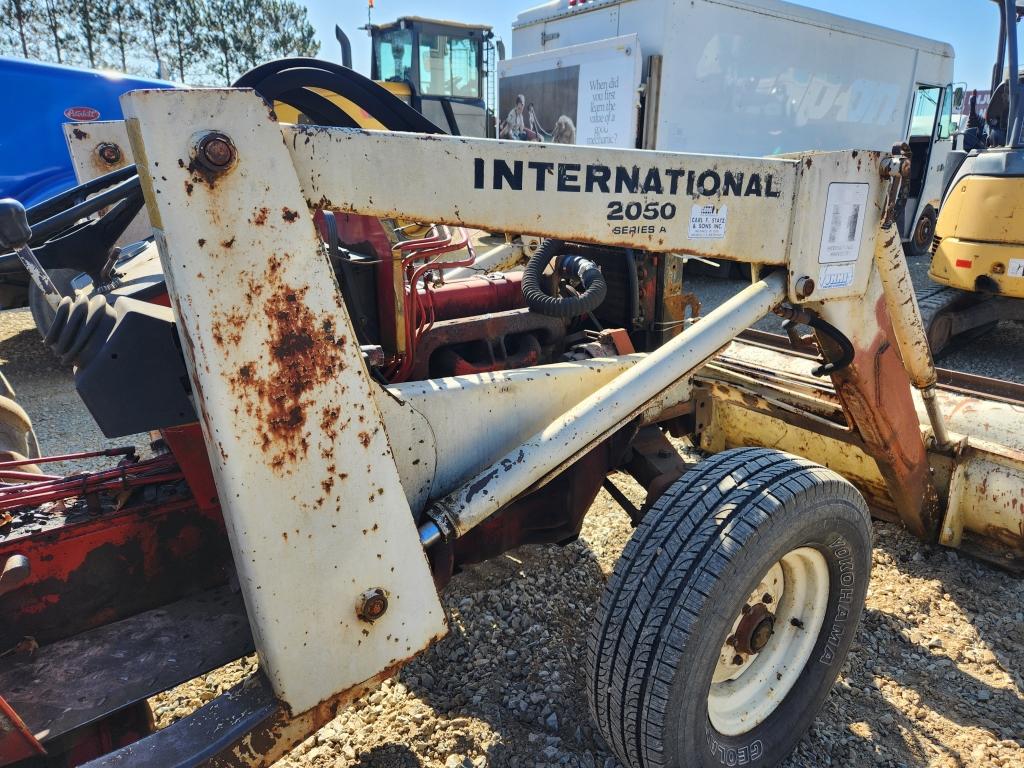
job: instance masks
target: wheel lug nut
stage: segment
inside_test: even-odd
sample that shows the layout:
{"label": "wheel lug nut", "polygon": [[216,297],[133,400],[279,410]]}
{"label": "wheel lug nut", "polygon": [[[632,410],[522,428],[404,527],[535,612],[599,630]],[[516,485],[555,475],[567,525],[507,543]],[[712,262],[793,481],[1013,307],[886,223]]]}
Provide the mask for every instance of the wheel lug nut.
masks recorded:
{"label": "wheel lug nut", "polygon": [[774,601],[771,595],[767,593],[765,593],[762,598],[762,602],[766,604],[770,604]]}
{"label": "wheel lug nut", "polygon": [[746,614],[751,610],[751,606],[749,604],[745,604],[741,609],[741,613],[745,615]]}
{"label": "wheel lug nut", "polygon": [[738,666],[743,664],[743,659],[741,655],[738,654],[734,656],[732,660],[733,664]]}
{"label": "wheel lug nut", "polygon": [[726,644],[731,646],[735,646],[737,642],[735,635],[732,635],[727,638],[726,643]]}

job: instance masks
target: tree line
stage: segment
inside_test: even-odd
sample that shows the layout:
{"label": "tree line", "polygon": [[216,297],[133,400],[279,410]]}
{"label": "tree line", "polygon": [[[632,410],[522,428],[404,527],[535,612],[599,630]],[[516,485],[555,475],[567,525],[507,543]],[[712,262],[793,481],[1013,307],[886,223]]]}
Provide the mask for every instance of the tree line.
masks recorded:
{"label": "tree line", "polygon": [[269,60],[286,56],[315,56],[320,48],[305,8],[292,0],[0,0],[0,54],[89,67],[116,69],[126,73],[160,77],[192,84],[230,84],[243,72]]}

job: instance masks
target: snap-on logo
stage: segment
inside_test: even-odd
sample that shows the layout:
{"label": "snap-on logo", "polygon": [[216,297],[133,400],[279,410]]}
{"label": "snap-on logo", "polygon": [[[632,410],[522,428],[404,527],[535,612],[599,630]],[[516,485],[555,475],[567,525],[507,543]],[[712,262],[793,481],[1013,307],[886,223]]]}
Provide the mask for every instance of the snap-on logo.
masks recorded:
{"label": "snap-on logo", "polygon": [[82,106],[74,106],[64,110],[64,116],[68,119],[74,121],[94,121],[100,119],[100,112],[92,107]]}

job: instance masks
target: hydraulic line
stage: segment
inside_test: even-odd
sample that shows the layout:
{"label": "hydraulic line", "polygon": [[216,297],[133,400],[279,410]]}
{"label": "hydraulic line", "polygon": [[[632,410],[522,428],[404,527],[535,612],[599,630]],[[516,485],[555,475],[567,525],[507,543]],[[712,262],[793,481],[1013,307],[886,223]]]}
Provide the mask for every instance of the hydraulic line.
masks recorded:
{"label": "hydraulic line", "polygon": [[[562,240],[546,239],[530,259],[523,273],[522,290],[528,307],[533,311],[546,316],[567,319],[575,318],[593,311],[602,303],[607,294],[607,285],[596,263],[586,258],[587,249],[575,246],[567,246]],[[585,290],[578,296],[551,296],[542,289],[543,272],[552,258],[556,258],[556,274],[576,274]]]}

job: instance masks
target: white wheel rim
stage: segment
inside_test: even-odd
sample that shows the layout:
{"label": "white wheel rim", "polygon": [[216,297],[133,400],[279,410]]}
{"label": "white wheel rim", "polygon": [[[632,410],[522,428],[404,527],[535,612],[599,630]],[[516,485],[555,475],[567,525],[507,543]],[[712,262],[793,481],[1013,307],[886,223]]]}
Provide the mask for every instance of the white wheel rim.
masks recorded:
{"label": "white wheel rim", "polygon": [[[826,559],[817,549],[801,547],[789,552],[768,570],[739,612],[721,649],[708,696],[708,716],[715,729],[725,736],[735,736],[748,732],[769,717],[787,696],[807,664],[823,624],[828,604],[830,576]],[[760,632],[750,633],[749,628],[752,621],[760,627]],[[766,627],[772,627],[772,633],[765,643]],[[752,619],[742,625],[743,619],[752,611]],[[765,623],[765,611],[772,615],[772,621]]]}

